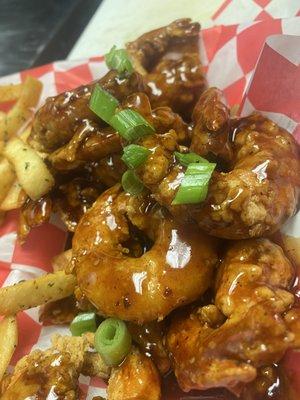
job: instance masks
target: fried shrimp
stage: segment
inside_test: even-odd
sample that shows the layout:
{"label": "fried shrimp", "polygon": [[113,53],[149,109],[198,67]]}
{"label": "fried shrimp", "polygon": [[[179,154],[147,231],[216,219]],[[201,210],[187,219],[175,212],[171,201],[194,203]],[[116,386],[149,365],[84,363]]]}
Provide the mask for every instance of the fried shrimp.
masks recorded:
{"label": "fried shrimp", "polygon": [[293,136],[270,120],[258,114],[253,114],[236,122],[232,135],[233,159],[231,165],[231,171],[227,173],[215,173],[210,185],[207,198],[203,206],[193,210],[193,216],[197,221],[200,227],[208,231],[213,235],[230,239],[238,239],[268,235],[278,230],[283,223],[296,212],[299,200],[300,170],[299,150]]}
{"label": "fried shrimp", "polygon": [[[106,125],[88,108],[89,100],[94,87],[97,83],[104,89],[108,91],[120,101],[130,94],[136,92],[145,90],[145,86],[142,78],[139,74],[134,72],[130,77],[123,79],[119,79],[116,71],[109,71],[103,78],[91,84],[79,87],[73,90],[62,93],[57,96],[48,98],[43,106],[38,111],[35,116],[31,133],[28,140],[31,145],[38,150],[48,153],[54,151],[68,143],[75,133],[81,137],[93,136],[93,138],[100,136],[105,145],[105,133],[100,128]],[[110,133],[107,140],[112,141]],[[119,140],[117,134],[115,140]],[[114,146],[118,145],[114,142]]]}
{"label": "fried shrimp", "polygon": [[[291,216],[295,213],[298,204],[300,167],[299,152],[295,139],[286,131],[262,115],[254,114],[242,119],[229,122],[226,108],[221,102],[219,92],[214,89],[210,89],[202,95],[203,104],[196,109],[194,116],[196,124],[192,136],[192,149],[205,156],[212,152],[217,157],[220,150],[221,157],[229,162],[229,172],[215,172],[211,179],[206,200],[202,203],[195,205],[171,206],[186,170],[176,160],[173,155],[174,150],[178,149],[176,133],[171,130],[164,135],[154,135],[142,139],[139,143],[150,149],[152,153],[146,162],[138,170],[139,177],[151,191],[159,203],[168,208],[174,216],[188,216],[197,222],[200,228],[217,237],[232,239],[244,239],[274,233]],[[216,143],[220,133],[222,143],[230,144],[231,151],[224,150],[225,146],[220,149]]]}
{"label": "fried shrimp", "polygon": [[80,373],[107,378],[110,374],[110,370],[104,363],[99,354],[93,352],[88,340],[85,336],[81,337],[72,337],[55,335],[52,339],[52,347],[46,350],[35,350],[18,361],[12,374],[7,376],[6,386],[1,394],[1,399],[6,400],[22,400],[26,398],[48,399],[52,398],[64,400],[74,400],[79,398],[79,388],[78,379]]}
{"label": "fried shrimp", "polygon": [[49,161],[54,169],[59,172],[73,170],[83,165],[87,162],[91,162],[100,160],[112,154],[120,153],[122,148],[120,137],[112,128],[108,127],[99,128],[97,124],[86,119],[81,124],[69,142],[52,153],[48,158]]}
{"label": "fried shrimp", "polygon": [[206,83],[202,67],[199,56],[199,37],[200,25],[197,23],[192,23],[190,19],[180,19],[167,26],[147,33],[143,35],[135,41],[127,44],[127,49],[133,60],[135,68],[144,76],[148,86],[151,103],[154,107],[163,106],[169,106],[176,112],[186,119],[190,120],[193,108],[200,95],[205,88]]}
{"label": "fried shrimp", "polygon": [[[73,259],[79,287],[88,300],[104,315],[118,317],[125,320],[141,323],[162,319],[177,307],[191,302],[204,292],[210,284],[213,270],[217,260],[214,240],[201,233],[195,224],[179,225],[157,205],[147,196],[143,195],[136,197],[122,192],[121,187],[117,185],[102,194],[81,220],[73,238]],[[130,256],[131,227],[136,227],[152,240],[153,246],[136,258]]]}
{"label": "fried shrimp", "polygon": [[171,355],[176,376],[182,389],[186,391],[197,389],[202,390],[215,387],[225,387],[238,395],[245,384],[255,379],[257,372],[257,368],[270,365],[279,361],[283,356],[286,350],[297,345],[295,334],[284,318],[284,314],[292,305],[294,301],[294,296],[289,290],[293,281],[294,273],[293,267],[283,253],[280,247],[266,239],[253,239],[231,244],[222,263],[217,275],[215,304],[202,307],[189,314],[181,315],[174,318],[167,336],[167,345]]}
{"label": "fried shrimp", "polygon": [[285,256],[281,248],[267,239],[251,239],[246,241],[240,241],[232,244],[227,252],[225,257],[218,271],[216,282],[216,292],[215,303],[225,316],[230,317],[234,316],[239,319],[252,305],[267,300],[272,301],[272,308],[279,312],[285,311],[294,301],[294,296],[289,291],[294,278],[295,273],[294,269],[289,261]]}

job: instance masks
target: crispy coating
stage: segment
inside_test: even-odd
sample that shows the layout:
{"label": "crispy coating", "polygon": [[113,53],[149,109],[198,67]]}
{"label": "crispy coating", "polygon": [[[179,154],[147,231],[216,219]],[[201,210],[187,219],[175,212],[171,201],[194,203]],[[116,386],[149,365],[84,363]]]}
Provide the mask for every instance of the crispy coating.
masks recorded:
{"label": "crispy coating", "polygon": [[255,379],[257,372],[257,368],[278,362],[283,356],[286,350],[297,345],[296,336],[294,332],[284,319],[283,313],[290,308],[294,301],[294,296],[289,292],[294,274],[293,268],[284,255],[280,247],[266,239],[254,239],[231,244],[219,270],[217,279],[215,305],[206,306],[187,314],[177,316],[173,320],[167,336],[167,344],[173,361],[173,365],[180,387],[186,391],[197,389],[202,390],[215,387],[225,387],[238,395],[245,384]]}
{"label": "crispy coating", "polygon": [[217,274],[215,303],[225,316],[229,317],[233,315],[241,315],[254,304],[271,299],[273,309],[279,312],[284,312],[294,301],[294,296],[289,290],[294,279],[295,273],[294,269],[290,262],[285,256],[281,248],[267,239],[249,239],[251,240],[233,242],[226,253]]}
{"label": "crispy coating", "polygon": [[199,56],[199,37],[200,25],[197,23],[192,23],[190,19],[181,19],[173,22],[169,25],[144,34],[139,38],[133,42],[127,44],[127,49],[133,59],[136,70],[144,75],[149,88],[151,103],[154,107],[161,106],[169,106],[177,113],[186,119],[190,121],[192,110],[199,96],[205,88],[206,83]]}
{"label": "crispy coating", "polygon": [[84,119],[69,142],[49,155],[48,159],[54,169],[59,172],[62,171],[62,172],[76,169],[88,161],[97,161],[115,153],[120,153],[122,148],[120,137],[111,127],[104,127],[100,129],[97,123]]}
{"label": "crispy coating", "polygon": [[17,364],[15,372],[7,388],[1,398],[7,400],[21,400],[33,397],[41,400],[54,395],[57,399],[74,400],[78,398],[78,384],[79,370],[72,364],[70,354],[66,352],[58,354],[56,354],[51,351],[44,351],[36,350],[29,355],[25,357]]}
{"label": "crispy coating", "polygon": [[63,400],[74,400],[79,398],[78,378],[80,373],[99,376],[106,379],[109,376],[110,370],[103,362],[100,355],[92,352],[89,340],[85,337],[74,337],[55,335],[52,339],[52,347],[44,351],[40,350],[35,350],[18,361],[13,373],[0,399],[11,400],[22,400],[26,398],[34,398],[38,400],[42,400],[48,398],[53,398]]}
{"label": "crispy coating", "polygon": [[[88,299],[102,314],[140,323],[163,319],[171,310],[193,301],[206,290],[210,283],[214,266],[217,260],[214,240],[202,234],[194,224],[180,225],[168,216],[163,214],[163,210],[145,196],[131,196],[122,192],[119,184],[103,193],[81,220],[73,239],[73,257],[78,283],[81,290]],[[126,245],[131,236],[130,225],[135,226],[147,235],[154,243],[151,248],[139,257],[134,258],[127,255],[130,250]]]}
{"label": "crispy coating", "polygon": [[[109,71],[103,78],[91,84],[79,87],[73,90],[62,93],[57,96],[48,98],[43,106],[38,111],[35,116],[31,133],[28,140],[31,145],[39,151],[48,152],[52,152],[69,142],[75,133],[93,137],[98,136],[98,148],[99,146],[99,139],[102,138],[106,146],[106,136],[102,134],[101,127],[106,126],[88,107],[89,100],[94,86],[98,84],[114,96],[120,101],[129,94],[139,91],[144,91],[145,87],[142,79],[139,74],[134,72],[130,77],[122,79],[118,77],[116,71]],[[111,141],[110,136],[107,140]],[[100,128],[100,132],[96,131]]]}
{"label": "crispy coating", "polygon": [[81,364],[81,374],[88,376],[97,376],[104,379],[108,378],[110,374],[110,368],[104,362],[102,358],[99,353],[95,352],[94,347],[94,334],[90,332],[80,337],[73,337],[57,335],[57,334],[52,337],[52,345],[54,350],[59,352],[63,352],[65,351],[71,354],[71,360],[75,365],[79,364],[78,359],[81,363],[81,358],[83,355],[83,360]]}
{"label": "crispy coating", "polygon": [[133,349],[122,364],[117,368],[113,369],[109,380],[108,389],[108,400],[161,400],[161,395],[160,380],[159,375],[151,359],[140,353],[137,349]]}
{"label": "crispy coating", "polygon": [[[74,232],[81,217],[92,205],[104,188],[102,184],[97,183],[96,179],[92,180],[91,177],[88,181],[85,177],[78,177],[57,185],[57,187],[53,192],[51,197],[52,197],[53,208],[58,212],[62,220],[70,232]],[[86,174],[89,174],[90,168],[87,168]]]}

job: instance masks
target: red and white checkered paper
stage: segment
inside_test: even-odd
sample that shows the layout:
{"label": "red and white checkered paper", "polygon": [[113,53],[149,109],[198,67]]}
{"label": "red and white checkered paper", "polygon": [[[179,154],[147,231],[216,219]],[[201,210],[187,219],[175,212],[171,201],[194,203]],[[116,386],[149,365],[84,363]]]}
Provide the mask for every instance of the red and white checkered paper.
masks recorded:
{"label": "red and white checkered paper", "polygon": [[[209,84],[221,88],[226,95],[229,105],[242,104],[242,112],[255,108],[267,113],[275,118],[300,140],[299,128],[300,116],[300,102],[299,37],[285,35],[300,35],[300,17],[283,20],[268,19],[245,24],[215,27],[201,31],[202,57],[207,73]],[[0,285],[4,286],[13,284],[23,279],[33,278],[51,270],[51,259],[65,248],[66,233],[61,223],[55,218],[43,226],[33,229],[24,245],[20,246],[16,240],[17,210],[8,214],[4,223],[0,228]],[[2,78],[0,78],[0,83],[16,83],[24,80],[27,75],[35,76],[44,83],[41,104],[47,97],[89,82],[103,75],[107,71],[102,56],[86,60],[57,62]],[[38,309],[32,309],[18,314],[19,331],[19,343],[13,360],[13,364],[21,357],[35,348],[45,348],[49,346],[52,333],[57,331],[69,335],[68,327],[44,326],[38,322]],[[105,383],[93,378],[82,377],[80,381],[83,397],[89,399],[96,395],[105,396]],[[300,364],[295,353],[289,353],[286,362],[293,380],[298,382],[297,392],[300,393]],[[295,236],[300,236],[300,217],[292,220],[286,225],[285,230]],[[174,396],[174,390],[171,394],[166,394],[164,399],[177,400],[182,398],[179,394]],[[258,0],[254,2],[267,5],[269,1]],[[250,84],[243,99],[245,88],[251,79]],[[263,49],[260,59],[256,67],[262,47]],[[255,66],[257,70],[252,77]],[[189,398],[186,394],[185,399]]]}

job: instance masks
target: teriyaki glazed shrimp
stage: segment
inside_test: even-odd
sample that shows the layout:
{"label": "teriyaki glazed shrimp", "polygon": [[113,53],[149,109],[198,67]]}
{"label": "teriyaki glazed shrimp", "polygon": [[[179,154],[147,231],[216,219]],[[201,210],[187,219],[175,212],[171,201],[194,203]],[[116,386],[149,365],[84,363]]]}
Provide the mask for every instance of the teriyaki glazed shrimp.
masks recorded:
{"label": "teriyaki glazed shrimp", "polygon": [[[216,245],[215,240],[199,230],[196,224],[179,224],[164,210],[147,195],[133,196],[124,192],[119,184],[102,194],[81,220],[73,238],[73,262],[80,290],[102,315],[113,316],[129,321],[135,321],[141,323],[164,318],[174,309],[194,301],[209,287],[217,260]],[[151,248],[147,251],[147,244],[134,255],[133,230],[138,230],[144,234],[147,240],[152,242]],[[133,254],[129,254],[132,248]]]}

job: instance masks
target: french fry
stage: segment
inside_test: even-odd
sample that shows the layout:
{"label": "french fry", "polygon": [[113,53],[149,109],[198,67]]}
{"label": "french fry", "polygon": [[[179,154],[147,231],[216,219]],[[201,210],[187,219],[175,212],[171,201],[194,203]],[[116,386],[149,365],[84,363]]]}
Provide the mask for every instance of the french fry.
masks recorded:
{"label": "french fry", "polygon": [[16,316],[6,316],[0,323],[0,335],[1,339],[0,344],[0,381],[1,381],[6,371],[18,342],[18,334]]}
{"label": "french fry", "polygon": [[61,271],[65,271],[69,264],[71,260],[72,256],[72,249],[71,249],[64,251],[65,252],[59,254],[55,257],[53,258],[52,263],[53,270],[54,272]]}
{"label": "french fry", "polygon": [[0,305],[0,315],[11,315],[23,310],[31,308],[70,296],[74,292],[76,281],[75,275],[67,274],[63,271],[59,271],[55,273],[45,275],[32,280],[25,281],[14,285],[0,288],[0,296],[1,300]]}
{"label": "french fry", "polygon": [[34,109],[37,105],[39,101],[40,96],[42,89],[42,83],[36,79],[29,76],[22,85],[22,89],[19,97],[16,103],[13,107],[7,114],[5,122],[5,131],[8,138],[17,133],[26,123],[32,117]]}
{"label": "french fry", "polygon": [[0,103],[5,102],[13,101],[18,99],[21,96],[23,88],[23,84],[21,83],[17,84],[0,85]]}
{"label": "french fry", "polygon": [[14,170],[12,166],[6,158],[1,158],[0,161],[0,203],[2,202],[7,195],[15,179],[15,174]]}
{"label": "french fry", "polygon": [[12,138],[7,144],[3,153],[13,165],[19,182],[24,190],[32,200],[36,200],[50,191],[54,184],[54,179],[43,160],[42,159],[35,150],[18,138]]}
{"label": "french fry", "polygon": [[26,128],[19,136],[23,141],[24,142],[26,143],[31,132],[31,126],[30,126]]}
{"label": "french fry", "polygon": [[0,211],[7,211],[19,208],[24,204],[27,198],[27,196],[25,192],[22,188],[20,184],[15,180],[4,199],[0,205]]}

